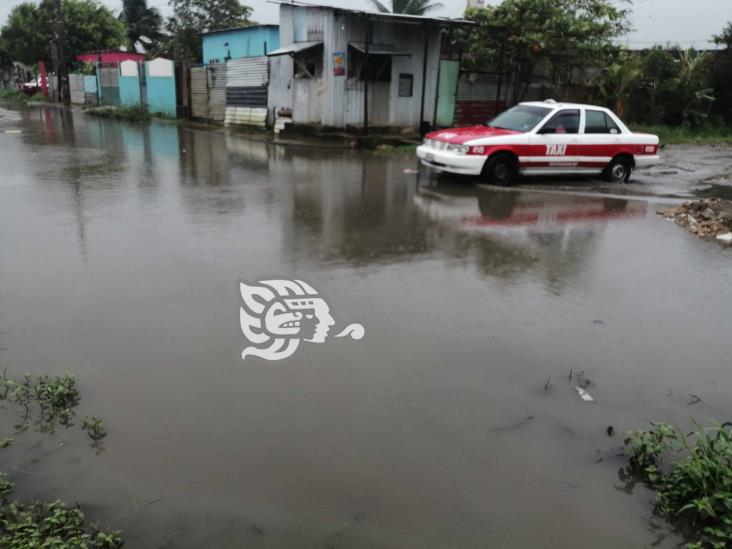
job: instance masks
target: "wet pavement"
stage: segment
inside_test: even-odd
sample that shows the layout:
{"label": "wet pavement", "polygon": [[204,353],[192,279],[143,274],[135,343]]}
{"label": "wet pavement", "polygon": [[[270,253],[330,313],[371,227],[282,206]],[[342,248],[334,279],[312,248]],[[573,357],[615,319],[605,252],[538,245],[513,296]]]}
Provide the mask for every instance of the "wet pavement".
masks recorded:
{"label": "wet pavement", "polygon": [[[417,548],[470,547],[673,547],[679,540],[652,512],[652,493],[621,478],[623,459],[615,456],[623,436],[607,437],[608,424],[618,433],[658,420],[688,425],[689,417],[729,419],[732,378],[732,249],[688,234],[655,214],[662,206],[730,182],[730,149],[668,147],[665,165],[616,187],[590,180],[526,180],[510,191],[414,171],[414,156],[275,146],[233,135],[165,122],[137,126],[55,109],[33,109],[20,115],[0,109],[0,363],[11,373],[75,373],[83,393],[79,413],[102,416],[110,433],[98,457],[76,429],[50,437],[28,434],[2,454],[3,469],[11,471],[25,494],[77,501],[100,523],[124,530],[128,547]],[[246,343],[240,329],[237,281],[266,277],[303,278],[323,293],[339,326],[358,321],[367,329],[364,340],[330,339],[323,345],[304,343],[290,359],[273,363],[239,356]],[[567,377],[583,370],[595,402],[582,401]],[[689,406],[690,393],[702,400]]]}

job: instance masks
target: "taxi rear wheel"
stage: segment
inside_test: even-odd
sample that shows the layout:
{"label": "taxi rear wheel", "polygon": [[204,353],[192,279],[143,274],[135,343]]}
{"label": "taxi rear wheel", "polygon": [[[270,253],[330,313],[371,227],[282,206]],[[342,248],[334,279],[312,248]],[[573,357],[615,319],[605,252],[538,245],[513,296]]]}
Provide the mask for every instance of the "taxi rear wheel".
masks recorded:
{"label": "taxi rear wheel", "polygon": [[485,163],[482,173],[482,178],[487,181],[502,186],[507,186],[512,182],[516,175],[517,170],[516,159],[509,154],[496,154],[488,159]]}
{"label": "taxi rear wheel", "polygon": [[627,182],[630,177],[632,169],[632,162],[626,157],[621,156],[613,159],[611,161],[604,170],[604,176],[609,182],[618,183]]}

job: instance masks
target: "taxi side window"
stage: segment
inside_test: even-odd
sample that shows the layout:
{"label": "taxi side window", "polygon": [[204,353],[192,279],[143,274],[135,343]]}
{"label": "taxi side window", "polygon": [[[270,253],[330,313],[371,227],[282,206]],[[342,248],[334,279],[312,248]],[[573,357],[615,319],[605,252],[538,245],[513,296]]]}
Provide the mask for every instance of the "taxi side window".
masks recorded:
{"label": "taxi side window", "polygon": [[559,112],[546,123],[538,132],[542,134],[579,134],[580,110],[571,109],[569,110],[563,110]]}
{"label": "taxi side window", "polygon": [[585,134],[615,134],[620,133],[620,130],[610,117],[605,112],[592,110],[586,110],[585,127]]}

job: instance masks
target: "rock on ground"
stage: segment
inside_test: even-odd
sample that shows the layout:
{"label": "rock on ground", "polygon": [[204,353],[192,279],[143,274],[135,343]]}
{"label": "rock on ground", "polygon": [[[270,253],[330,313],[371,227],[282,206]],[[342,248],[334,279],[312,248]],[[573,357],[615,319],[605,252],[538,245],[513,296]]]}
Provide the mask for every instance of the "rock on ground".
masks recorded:
{"label": "rock on ground", "polygon": [[685,228],[690,232],[699,236],[705,237],[709,236],[714,237],[732,232],[732,201],[715,198],[709,198],[691,202],[686,202],[681,205],[661,211],[659,214]]}

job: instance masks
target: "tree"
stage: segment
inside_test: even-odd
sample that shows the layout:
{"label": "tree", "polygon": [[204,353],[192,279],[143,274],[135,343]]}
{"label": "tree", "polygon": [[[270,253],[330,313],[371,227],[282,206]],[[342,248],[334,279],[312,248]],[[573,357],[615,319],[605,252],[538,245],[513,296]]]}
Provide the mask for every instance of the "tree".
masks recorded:
{"label": "tree", "polygon": [[615,7],[613,0],[504,0],[500,5],[467,9],[464,17],[477,23],[477,27],[464,33],[459,37],[469,55],[472,65],[483,70],[496,70],[500,67],[513,75],[513,102],[521,101],[538,68],[557,86],[568,84],[581,77],[590,69],[603,67],[618,51],[612,40],[629,31],[628,10]]}
{"label": "tree", "polygon": [[714,42],[719,45],[726,46],[726,48],[732,48],[732,22],[729,22],[723,30],[721,34],[713,37]]}
{"label": "tree", "polygon": [[40,15],[38,7],[34,4],[28,2],[17,5],[11,10],[6,23],[0,31],[0,40],[11,59],[31,66],[41,60],[50,60],[50,44],[52,37],[42,31],[40,24]]}
{"label": "tree", "polygon": [[127,41],[127,49],[130,51],[137,51],[138,47],[146,51],[154,50],[162,37],[161,29],[163,21],[162,17],[156,8],[147,6],[146,0],[123,0],[123,8],[120,14],[120,19],[125,25],[125,30]]}
{"label": "tree", "polygon": [[629,117],[646,124],[657,124],[666,118],[665,110],[675,96],[674,81],[679,71],[678,59],[681,53],[678,48],[669,49],[668,47],[655,46],[644,52],[635,54],[639,56],[641,73],[638,84],[632,92],[631,106]]}
{"label": "tree", "polygon": [[675,83],[677,91],[678,103],[682,117],[681,121],[693,126],[697,126],[703,123],[708,118],[711,107],[715,99],[713,89],[709,87],[709,55],[705,53],[700,53],[692,49],[688,49],[681,54],[679,61],[679,73]]}
{"label": "tree", "polygon": [[395,13],[415,15],[424,15],[429,12],[443,7],[443,4],[439,2],[429,3],[429,0],[392,0],[392,8],[390,11],[380,0],[370,0],[373,5],[382,13]]}
{"label": "tree", "polygon": [[601,95],[605,101],[614,103],[615,112],[619,117],[624,118],[627,104],[633,87],[641,74],[640,60],[636,55],[630,54],[620,61],[613,64],[604,72],[599,85]]}
{"label": "tree", "polygon": [[717,112],[723,116],[728,123],[732,124],[732,22],[729,22],[720,35],[714,36],[714,41],[719,45],[724,46],[724,49],[714,55],[711,65],[711,80],[717,96],[718,101],[716,105]]}
{"label": "tree", "polygon": [[250,7],[243,5],[237,0],[170,0],[169,4],[173,9],[173,14],[166,23],[167,37],[163,47],[166,54],[175,59],[189,64],[201,59],[201,46],[200,33],[226,28],[244,26],[254,24],[249,18],[252,11]]}
{"label": "tree", "polygon": [[[35,64],[40,60],[49,61],[53,59],[52,46],[59,40],[56,35],[58,10],[54,0],[42,0],[38,6],[28,2],[17,5],[13,8],[4,27],[0,31],[0,41],[10,57],[14,60],[29,65]],[[119,48],[124,41],[124,28],[111,11],[93,0],[61,0],[63,18],[64,39],[63,48],[66,57],[62,61],[68,64],[78,54],[90,51]]]}

